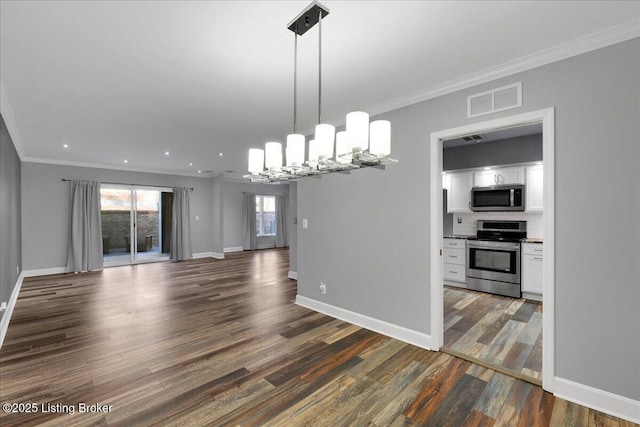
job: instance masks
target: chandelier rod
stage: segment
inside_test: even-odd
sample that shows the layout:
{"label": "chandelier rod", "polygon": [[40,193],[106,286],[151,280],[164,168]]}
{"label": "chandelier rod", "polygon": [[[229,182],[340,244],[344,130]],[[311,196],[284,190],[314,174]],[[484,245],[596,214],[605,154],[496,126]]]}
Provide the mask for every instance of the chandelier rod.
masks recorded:
{"label": "chandelier rod", "polygon": [[297,133],[296,132],[297,118],[297,42],[298,34],[294,31],[294,77],[293,100],[293,134]]}
{"label": "chandelier rod", "polygon": [[318,124],[322,123],[321,122],[321,109],[322,87],[322,11],[321,8],[318,12],[319,36],[318,59]]}

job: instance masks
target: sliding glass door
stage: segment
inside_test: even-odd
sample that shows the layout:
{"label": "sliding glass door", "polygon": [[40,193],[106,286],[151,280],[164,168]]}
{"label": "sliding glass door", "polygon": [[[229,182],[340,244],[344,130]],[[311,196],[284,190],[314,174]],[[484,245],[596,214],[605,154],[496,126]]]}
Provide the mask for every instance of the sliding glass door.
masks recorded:
{"label": "sliding glass door", "polygon": [[160,260],[169,258],[169,253],[171,229],[171,215],[173,195],[169,190],[148,189],[103,185],[101,189],[101,220],[103,240],[103,255],[106,266],[130,264],[140,262]]}

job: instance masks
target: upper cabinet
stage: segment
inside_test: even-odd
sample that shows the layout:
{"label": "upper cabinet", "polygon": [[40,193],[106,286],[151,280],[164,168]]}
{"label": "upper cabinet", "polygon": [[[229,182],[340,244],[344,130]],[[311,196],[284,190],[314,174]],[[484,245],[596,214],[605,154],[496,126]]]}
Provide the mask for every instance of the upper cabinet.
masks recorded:
{"label": "upper cabinet", "polygon": [[526,168],[526,180],[525,203],[525,212],[543,212],[543,165],[537,165],[535,166],[530,166]]}
{"label": "upper cabinet", "polygon": [[508,167],[506,168],[498,168],[474,172],[474,186],[479,187],[484,187],[497,185],[514,184],[523,184],[525,178],[524,167]]}
{"label": "upper cabinet", "polygon": [[448,191],[447,196],[447,210],[449,213],[460,212],[470,212],[470,192],[473,185],[473,172],[458,172],[456,173],[448,173],[446,176],[446,183]]}
{"label": "upper cabinet", "polygon": [[452,213],[470,213],[470,192],[473,187],[485,187],[497,185],[520,184],[525,184],[525,212],[543,212],[543,166],[531,163],[518,166],[510,166],[493,168],[488,170],[482,169],[447,172],[443,176],[443,187],[448,190],[447,195],[447,212]]}

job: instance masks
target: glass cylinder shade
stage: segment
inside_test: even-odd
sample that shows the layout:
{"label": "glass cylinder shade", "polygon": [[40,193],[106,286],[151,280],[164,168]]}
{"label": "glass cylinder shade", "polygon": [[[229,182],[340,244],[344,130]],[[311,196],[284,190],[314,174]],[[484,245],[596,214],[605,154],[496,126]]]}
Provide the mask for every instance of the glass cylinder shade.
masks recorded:
{"label": "glass cylinder shade", "polygon": [[258,175],[260,173],[264,171],[264,150],[255,148],[251,148],[249,151],[248,168],[249,172],[254,175]]}
{"label": "glass cylinder shade", "polygon": [[350,163],[350,159],[344,155],[352,153],[348,145],[350,140],[348,140],[349,136],[346,131],[336,132],[336,161],[340,163]]}
{"label": "glass cylinder shade", "polygon": [[314,140],[310,140],[309,143],[309,156],[308,161],[310,164],[313,163],[317,163],[318,161],[319,154],[318,153],[318,145],[316,141]]}
{"label": "glass cylinder shade", "polygon": [[329,158],[333,157],[334,146],[335,132],[335,126],[328,124],[318,124],[315,129],[315,140],[318,145],[318,153],[320,161],[329,159]]}
{"label": "glass cylinder shade", "polygon": [[299,166],[304,163],[305,153],[305,139],[304,135],[298,134],[291,134],[287,136],[286,157],[286,166]]}
{"label": "glass cylinder shade", "polygon": [[268,170],[272,171],[276,171],[282,169],[282,147],[281,143],[277,142],[267,142],[265,145],[265,165]]}
{"label": "glass cylinder shade", "polygon": [[390,122],[386,120],[379,120],[370,123],[370,143],[369,152],[378,157],[385,157],[389,155],[391,151],[390,148],[390,135],[391,131],[390,126]]}
{"label": "glass cylinder shade", "polygon": [[369,145],[369,116],[366,112],[357,111],[346,114],[346,130],[349,134],[350,140],[350,149],[353,151],[362,151],[367,149]]}

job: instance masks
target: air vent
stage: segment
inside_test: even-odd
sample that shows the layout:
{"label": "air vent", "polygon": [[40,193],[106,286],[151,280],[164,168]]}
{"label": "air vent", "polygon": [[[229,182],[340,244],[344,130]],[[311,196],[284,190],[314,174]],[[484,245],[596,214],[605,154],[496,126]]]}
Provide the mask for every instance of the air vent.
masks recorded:
{"label": "air vent", "polygon": [[498,88],[488,91],[469,96],[467,99],[467,108],[468,118],[475,117],[522,106],[522,81],[514,84]]}
{"label": "air vent", "polygon": [[463,137],[462,138],[463,140],[468,141],[474,141],[483,139],[484,138],[480,135],[471,135]]}

